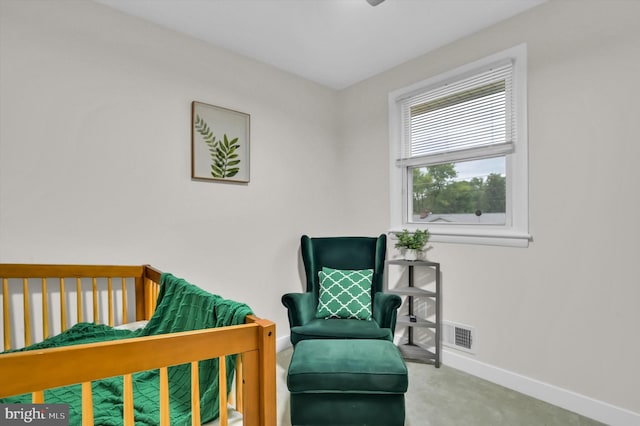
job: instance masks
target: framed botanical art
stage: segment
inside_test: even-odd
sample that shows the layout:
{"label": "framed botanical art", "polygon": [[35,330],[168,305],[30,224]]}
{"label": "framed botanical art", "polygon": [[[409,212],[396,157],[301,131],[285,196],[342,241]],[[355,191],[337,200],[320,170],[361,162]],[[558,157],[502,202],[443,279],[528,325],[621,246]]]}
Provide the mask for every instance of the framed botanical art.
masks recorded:
{"label": "framed botanical art", "polygon": [[249,183],[250,169],[250,116],[244,113],[204,103],[192,101],[192,179],[199,179],[245,183]]}

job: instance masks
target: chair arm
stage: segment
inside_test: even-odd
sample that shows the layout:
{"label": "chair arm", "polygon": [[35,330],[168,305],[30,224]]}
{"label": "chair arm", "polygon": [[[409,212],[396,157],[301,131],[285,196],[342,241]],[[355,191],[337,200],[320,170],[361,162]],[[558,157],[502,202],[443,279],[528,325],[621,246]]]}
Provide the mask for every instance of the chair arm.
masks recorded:
{"label": "chair arm", "polygon": [[393,335],[395,329],[397,314],[397,310],[401,305],[402,301],[399,295],[388,293],[378,292],[374,294],[373,313],[373,318],[381,328],[390,328]]}
{"label": "chair arm", "polygon": [[305,324],[315,317],[316,307],[316,301],[310,291],[305,293],[292,293],[284,294],[281,300],[283,304],[288,310],[288,314],[290,327],[300,326]]}

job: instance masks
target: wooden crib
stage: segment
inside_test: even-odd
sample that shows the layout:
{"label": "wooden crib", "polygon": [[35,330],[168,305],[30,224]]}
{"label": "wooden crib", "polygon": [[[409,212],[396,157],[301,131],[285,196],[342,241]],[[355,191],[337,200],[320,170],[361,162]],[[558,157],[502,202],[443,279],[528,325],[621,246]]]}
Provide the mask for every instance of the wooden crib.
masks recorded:
{"label": "wooden crib", "polygon": [[[31,392],[33,403],[44,403],[44,390],[75,384],[82,384],[82,425],[94,425],[91,381],[117,376],[123,376],[124,425],[134,425],[132,373],[160,369],[160,424],[169,426],[170,422],[167,370],[169,366],[191,364],[192,425],[200,425],[200,402],[198,380],[198,360],[219,358],[219,377],[226,377],[225,357],[237,354],[235,396],[230,398],[225,380],[219,380],[220,426],[227,423],[227,404],[229,399],[235,399],[235,410],[241,412],[244,426],[276,424],[275,345],[275,326],[273,322],[250,315],[241,325],[29,351],[0,354],[0,398]],[[152,318],[159,289],[161,272],[151,266],[52,265],[0,264],[0,277],[2,281],[2,324],[5,350],[21,347],[11,343],[21,337],[23,347],[47,338],[83,321],[115,325]],[[24,336],[18,336],[11,330],[23,328]],[[16,325],[16,316],[22,316],[22,325]],[[14,302],[22,298],[19,308]]]}

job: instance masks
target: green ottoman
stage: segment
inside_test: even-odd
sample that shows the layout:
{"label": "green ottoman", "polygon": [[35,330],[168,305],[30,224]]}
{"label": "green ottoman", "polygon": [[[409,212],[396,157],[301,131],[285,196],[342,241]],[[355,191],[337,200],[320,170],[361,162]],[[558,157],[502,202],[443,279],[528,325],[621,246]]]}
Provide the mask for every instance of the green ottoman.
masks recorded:
{"label": "green ottoman", "polygon": [[287,383],[290,395],[291,422],[293,426],[353,426],[357,425],[400,426],[404,425],[405,415],[404,395],[408,385],[407,368],[398,349],[391,341],[381,340],[347,339],[342,340],[319,339],[299,341],[295,346],[288,372]]}

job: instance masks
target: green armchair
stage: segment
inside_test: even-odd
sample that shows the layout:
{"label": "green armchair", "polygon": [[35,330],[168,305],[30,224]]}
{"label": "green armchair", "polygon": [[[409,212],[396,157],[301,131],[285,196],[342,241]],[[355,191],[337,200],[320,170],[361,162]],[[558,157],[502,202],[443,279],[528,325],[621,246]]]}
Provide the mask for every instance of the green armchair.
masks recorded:
{"label": "green armchair", "polygon": [[[283,305],[287,308],[290,327],[290,336],[292,344],[308,339],[379,339],[392,341],[397,317],[397,311],[401,304],[400,296],[383,292],[384,269],[386,252],[386,236],[383,234],[378,237],[337,237],[313,238],[303,235],[301,239],[301,253],[306,275],[306,292],[285,294],[282,298]],[[337,270],[372,270],[371,283],[371,320],[333,318],[325,319],[317,315],[321,282],[319,274],[324,268],[331,268]]]}

